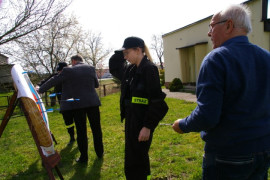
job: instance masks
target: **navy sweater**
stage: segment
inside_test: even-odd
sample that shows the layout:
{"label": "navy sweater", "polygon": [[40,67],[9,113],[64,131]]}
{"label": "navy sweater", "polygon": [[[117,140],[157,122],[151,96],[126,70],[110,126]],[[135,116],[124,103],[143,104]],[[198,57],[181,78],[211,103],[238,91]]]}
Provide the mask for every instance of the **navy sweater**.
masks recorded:
{"label": "navy sweater", "polygon": [[211,51],[203,60],[198,78],[196,96],[197,94],[197,107],[189,116],[181,121],[179,125],[184,132],[201,131],[201,137],[206,142],[205,147],[205,152],[214,152],[222,154],[229,154],[234,155],[243,154],[247,154],[255,152],[259,152],[270,149],[270,52],[248,42],[247,36],[239,36],[226,41],[222,46]]}

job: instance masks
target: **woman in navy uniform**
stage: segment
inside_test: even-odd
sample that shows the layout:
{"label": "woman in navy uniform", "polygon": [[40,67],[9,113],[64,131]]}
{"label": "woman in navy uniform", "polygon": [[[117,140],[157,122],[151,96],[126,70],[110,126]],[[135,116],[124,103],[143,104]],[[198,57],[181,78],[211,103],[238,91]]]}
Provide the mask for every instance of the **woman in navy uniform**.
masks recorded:
{"label": "woman in navy uniform", "polygon": [[166,94],[162,92],[160,84],[159,74],[157,66],[153,63],[147,47],[142,39],[137,37],[129,37],[125,39],[122,49],[115,51],[115,53],[110,59],[109,65],[111,74],[115,77],[121,80],[121,96],[120,100],[121,116],[121,121],[125,118],[125,175],[128,180],[149,180],[151,175],[150,170],[150,164],[148,152],[152,141],[153,133],[160,120],[164,117],[168,110],[168,107],[164,100]]}

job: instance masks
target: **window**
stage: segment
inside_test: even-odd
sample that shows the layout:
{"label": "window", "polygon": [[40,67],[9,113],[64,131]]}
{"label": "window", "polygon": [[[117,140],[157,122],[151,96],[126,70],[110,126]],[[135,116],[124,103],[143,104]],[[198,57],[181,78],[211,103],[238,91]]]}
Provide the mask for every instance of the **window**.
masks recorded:
{"label": "window", "polygon": [[267,7],[267,19],[270,19],[270,1],[268,0]]}
{"label": "window", "polygon": [[270,32],[270,0],[262,0],[262,20],[264,23],[264,31],[266,31]]}

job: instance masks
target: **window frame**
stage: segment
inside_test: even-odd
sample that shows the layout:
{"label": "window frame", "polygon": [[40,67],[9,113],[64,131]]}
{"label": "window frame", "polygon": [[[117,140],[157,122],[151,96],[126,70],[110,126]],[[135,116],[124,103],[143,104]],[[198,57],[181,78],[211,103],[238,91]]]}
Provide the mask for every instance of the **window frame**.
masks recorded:
{"label": "window frame", "polygon": [[270,9],[268,9],[268,3],[270,3],[270,0],[262,0],[262,20],[264,23],[264,31],[266,31],[270,32],[270,17],[267,17],[270,12],[268,14],[268,11],[270,11]]}

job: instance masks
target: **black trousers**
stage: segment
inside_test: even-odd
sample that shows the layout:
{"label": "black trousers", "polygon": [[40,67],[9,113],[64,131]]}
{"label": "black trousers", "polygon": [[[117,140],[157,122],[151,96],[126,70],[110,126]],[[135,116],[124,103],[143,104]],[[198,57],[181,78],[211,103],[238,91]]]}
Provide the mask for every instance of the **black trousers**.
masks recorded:
{"label": "black trousers", "polygon": [[77,140],[78,148],[81,154],[80,158],[84,159],[88,159],[88,144],[87,133],[86,118],[86,114],[88,117],[90,126],[92,131],[95,151],[98,157],[102,157],[103,155],[104,150],[103,148],[102,133],[100,121],[100,115],[99,106],[94,106],[96,107],[88,107],[88,108],[72,110],[64,111],[63,114],[65,114],[66,119],[69,119],[69,122],[74,119],[75,124],[77,132]]}
{"label": "black trousers", "polygon": [[125,129],[125,175],[127,180],[146,180],[147,176],[151,174],[150,169],[150,162],[148,153],[151,145],[153,135],[151,131],[149,140],[144,142],[139,142],[138,139],[140,131],[143,128],[141,120],[136,119],[132,114],[132,112],[130,112],[128,107],[126,107]]}
{"label": "black trousers", "polygon": [[62,111],[65,121],[71,122],[74,120],[76,128],[77,136],[77,140],[78,148],[81,154],[80,158],[81,157],[83,159],[88,159],[88,141],[87,136],[86,117],[86,113],[84,109],[78,109],[74,110]]}
{"label": "black trousers", "polygon": [[93,107],[89,107],[85,109],[86,111],[90,126],[92,131],[94,146],[95,151],[97,156],[100,158],[103,156],[104,150],[103,146],[102,133],[100,119],[100,113],[99,106],[95,106]]}
{"label": "black trousers", "polygon": [[70,113],[70,111],[63,111],[62,113],[61,111],[66,127],[68,132],[70,136],[70,139],[74,139],[74,117],[73,113]]}

